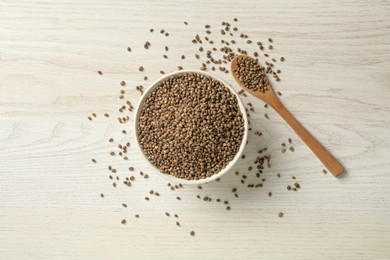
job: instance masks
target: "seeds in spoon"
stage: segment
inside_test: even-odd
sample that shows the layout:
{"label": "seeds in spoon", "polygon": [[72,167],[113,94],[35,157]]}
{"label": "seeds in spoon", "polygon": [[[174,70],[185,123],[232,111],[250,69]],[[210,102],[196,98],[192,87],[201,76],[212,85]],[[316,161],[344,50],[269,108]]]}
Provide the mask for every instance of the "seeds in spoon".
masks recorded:
{"label": "seeds in spoon", "polygon": [[244,55],[237,57],[236,62],[236,66],[234,66],[233,71],[236,75],[239,80],[244,84],[244,86],[254,91],[260,91],[264,93],[267,90],[268,80],[265,73],[265,68],[258,63],[258,59],[254,59]]}

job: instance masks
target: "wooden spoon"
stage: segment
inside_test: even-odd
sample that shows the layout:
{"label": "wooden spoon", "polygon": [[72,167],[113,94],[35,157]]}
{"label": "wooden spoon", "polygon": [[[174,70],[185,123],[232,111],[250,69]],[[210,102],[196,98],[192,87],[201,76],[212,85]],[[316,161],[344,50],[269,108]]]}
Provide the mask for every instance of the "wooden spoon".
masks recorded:
{"label": "wooden spoon", "polygon": [[344,169],[340,162],[327,151],[325,147],[320,144],[290,113],[279,100],[272,87],[269,83],[267,89],[264,93],[260,91],[254,91],[248,88],[242,83],[234,72],[234,69],[237,65],[237,58],[242,57],[250,58],[249,56],[243,55],[239,55],[234,58],[231,63],[231,71],[236,82],[243,88],[255,96],[259,98],[268,104],[277,111],[282,118],[287,122],[306,144],[321,161],[326,167],[334,176],[338,176],[343,173]]}

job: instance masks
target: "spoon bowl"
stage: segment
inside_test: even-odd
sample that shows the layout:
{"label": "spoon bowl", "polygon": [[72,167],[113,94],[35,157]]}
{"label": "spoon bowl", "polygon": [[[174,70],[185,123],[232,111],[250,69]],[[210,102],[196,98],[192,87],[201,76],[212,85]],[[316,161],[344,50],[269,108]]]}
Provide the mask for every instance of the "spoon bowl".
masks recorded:
{"label": "spoon bowl", "polygon": [[275,109],[279,109],[278,105],[282,105],[270,84],[267,85],[267,90],[263,92],[259,90],[260,91],[255,91],[249,88],[239,79],[237,74],[235,73],[234,72],[234,68],[238,67],[237,62],[240,58],[250,58],[249,56],[245,55],[239,55],[235,57],[234,58],[231,63],[231,69],[232,75],[235,80],[240,86],[253,95],[259,98],[265,102],[270,106]]}

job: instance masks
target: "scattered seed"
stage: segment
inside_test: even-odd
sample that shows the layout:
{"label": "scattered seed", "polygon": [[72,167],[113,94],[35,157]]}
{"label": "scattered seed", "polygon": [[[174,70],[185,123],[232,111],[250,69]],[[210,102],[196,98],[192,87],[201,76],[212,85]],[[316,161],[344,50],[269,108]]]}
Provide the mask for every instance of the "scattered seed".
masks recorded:
{"label": "scattered seed", "polygon": [[[215,70],[219,68],[221,72],[230,73],[225,67],[232,59],[236,53],[246,54],[246,51],[242,49],[234,51],[229,47],[229,44],[235,44],[235,40],[226,40],[224,39],[220,42],[223,44],[223,48],[221,48],[221,52],[223,53],[223,57],[219,58],[212,58],[215,52],[219,50],[215,47],[207,51],[201,46],[198,48],[199,52],[203,52],[205,57],[206,55],[208,59],[202,62],[204,62],[201,67],[201,69]],[[268,90],[266,88],[268,81],[265,74],[273,74],[276,81],[280,80],[276,74],[280,74],[280,70],[276,70],[276,73],[272,71],[273,64],[268,62],[268,59],[265,67],[260,66],[257,60],[255,61],[260,68],[261,74],[264,78],[260,77],[256,78],[263,86],[256,90],[264,91]],[[257,178],[260,178],[261,173],[265,166],[262,165],[267,164],[268,168],[270,165],[268,157],[260,157],[254,164],[255,169],[258,168],[255,172]],[[223,28],[220,32],[224,35],[229,33],[229,31],[238,31],[237,27],[232,28],[228,22],[222,22]],[[119,151],[115,150],[110,153],[111,156],[120,155],[125,161],[128,157],[124,154],[126,154],[127,150],[122,148],[118,146]],[[129,116],[126,120],[125,114],[117,119],[121,123],[125,123],[129,121]],[[248,39],[248,35],[242,34],[239,36],[244,39],[247,44],[251,44],[252,40]],[[300,185],[298,183],[294,183],[293,188],[289,184],[287,187],[288,190],[295,189],[295,190],[300,188]],[[131,184],[130,180],[135,180],[134,176],[126,177],[126,180],[124,182],[125,185]],[[202,44],[203,36],[196,35],[198,36],[194,39],[196,43]],[[126,109],[130,111],[131,102],[128,107],[120,108],[119,111],[121,113],[126,113]],[[248,184],[247,187],[254,187],[258,188],[264,186],[260,183],[258,184]],[[125,99],[125,92],[123,88],[119,97],[121,99]],[[181,120],[176,120],[178,121],[174,121],[175,125],[175,130],[179,130],[181,126],[176,124]],[[206,172],[206,176],[198,176],[194,179],[210,177],[209,172]],[[173,186],[167,185],[173,190],[183,187],[178,185]],[[183,161],[181,158],[176,161],[176,164],[172,164],[171,167],[177,167],[177,164]],[[163,29],[159,32],[166,35],[164,36],[169,36],[169,33]],[[149,194],[158,196],[158,193],[150,189]],[[231,190],[237,198],[238,197],[237,188]],[[206,41],[210,44],[214,44],[215,43],[208,38],[204,37]],[[143,92],[143,86],[137,86],[137,91]],[[257,44],[262,51],[263,48],[262,43],[257,41]],[[203,175],[204,171],[201,169],[196,169],[196,171]],[[145,42],[146,49],[150,46],[150,42]],[[118,170],[111,167],[110,171],[114,173]],[[259,53],[254,51],[253,55],[258,58]],[[254,107],[249,107],[248,111],[254,112]],[[263,134],[257,131],[253,134],[260,136]],[[201,58],[199,54],[196,54],[195,56],[196,60]],[[212,111],[212,108],[208,107],[203,111]],[[165,97],[157,97],[157,102],[160,98],[162,100],[166,100]],[[279,211],[278,216],[283,218],[283,213]],[[144,67],[140,66],[138,71],[144,71]],[[195,231],[191,231],[190,233],[191,237],[195,235]],[[254,168],[252,166],[248,166],[248,171],[250,171]],[[134,167],[128,167],[129,171],[134,171]],[[115,176],[110,178],[119,180],[119,177],[114,175]],[[206,30],[212,27],[209,25],[205,25]],[[124,86],[127,84],[123,81],[119,85]],[[162,110],[164,109],[164,103],[160,103]],[[211,201],[212,199],[206,196],[206,201]],[[165,51],[168,52],[169,50],[168,46],[165,46]],[[240,95],[246,96],[246,94],[243,90]],[[114,139],[110,137],[109,142],[113,143]],[[270,37],[267,42],[272,43],[273,41]],[[142,174],[146,180],[148,178],[148,174],[144,175]],[[243,175],[242,184],[247,177]],[[232,21],[236,22],[239,20],[235,17]],[[162,56],[166,59],[169,57],[165,54]],[[237,138],[229,137],[229,140],[234,140]],[[240,175],[238,171],[236,171],[235,175],[238,176]],[[268,196],[271,197],[272,193],[268,191]],[[273,49],[273,45],[269,45],[268,48]],[[185,55],[181,55],[181,59],[185,59]],[[148,80],[148,76],[144,76],[144,80]],[[226,206],[226,210],[230,210],[230,206]],[[180,66],[177,66],[179,70],[184,69]],[[106,112],[103,116],[110,117]],[[269,120],[268,114],[263,115]],[[128,207],[124,202],[121,206]],[[129,46],[127,51],[131,52],[131,48]],[[279,60],[284,61],[285,60],[283,56]],[[278,172],[277,176],[279,179],[281,175]],[[164,70],[159,72],[162,74],[165,74]],[[97,116],[93,112],[92,117],[96,117]],[[126,134],[127,132],[123,129],[122,133]],[[241,159],[245,159],[245,155],[242,155]],[[96,159],[92,159],[92,162],[96,163]],[[180,222],[176,222],[176,225],[180,226]],[[168,167],[166,170],[167,172],[171,172]],[[181,200],[181,198],[176,196],[177,200]],[[136,213],[135,217],[137,218],[140,216]],[[185,20],[184,25],[189,25]],[[282,95],[278,90],[277,95]],[[294,148],[290,147],[289,148],[292,152]],[[218,198],[216,201],[219,202],[222,200]],[[150,29],[150,32],[154,32],[154,29]],[[271,59],[275,63],[277,59]],[[101,71],[97,72],[101,75],[103,74]],[[267,104],[265,104],[264,108],[268,108]],[[228,204],[228,201],[224,201],[224,204]],[[168,216],[170,216],[168,212],[164,213]],[[197,129],[195,126],[192,130],[193,131]],[[105,196],[102,194],[99,195],[103,198]],[[175,134],[180,134],[180,130],[179,132],[175,132]],[[115,188],[116,184],[114,181],[113,185]],[[266,57],[269,57],[269,54],[265,54]],[[149,197],[145,197],[146,200],[149,200]],[[289,137],[289,142],[291,145],[291,140]],[[322,171],[326,174],[326,169]],[[196,198],[201,198],[198,194]],[[122,224],[124,224],[123,221],[127,221],[122,219]],[[150,144],[150,147],[153,147],[153,144]],[[167,167],[165,164],[161,167]],[[185,175],[180,178],[186,178]],[[172,119],[170,118],[167,120],[172,121]],[[258,153],[262,153],[265,151],[261,150],[262,151]],[[200,186],[197,188],[202,189],[202,187]],[[178,218],[177,214],[173,215]],[[191,100],[191,95],[188,100]],[[231,32],[230,34],[232,37],[233,35]],[[284,151],[287,150],[283,147]],[[91,122],[92,120],[91,116],[90,118]],[[225,132],[229,134],[229,131]],[[194,143],[198,143],[196,140]],[[180,147],[179,145],[174,147]],[[158,158],[161,160],[162,157]],[[234,153],[229,153],[234,155]],[[209,34],[207,31],[205,32]],[[187,128],[187,124],[185,127]],[[203,60],[203,54],[202,57]],[[226,98],[223,99],[226,100]],[[222,148],[225,149],[225,147]],[[262,180],[265,181],[265,179]]]}

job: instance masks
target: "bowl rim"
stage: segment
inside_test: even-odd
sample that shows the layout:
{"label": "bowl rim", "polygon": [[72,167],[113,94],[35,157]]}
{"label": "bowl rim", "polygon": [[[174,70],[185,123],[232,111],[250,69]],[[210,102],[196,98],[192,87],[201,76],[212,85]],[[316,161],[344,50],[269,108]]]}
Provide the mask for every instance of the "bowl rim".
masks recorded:
{"label": "bowl rim", "polygon": [[[238,94],[231,85],[224,80],[208,72],[203,71],[199,70],[180,70],[174,72],[168,73],[159,78],[149,85],[142,95],[135,109],[135,117],[133,123],[133,131],[135,139],[136,148],[140,151],[145,162],[158,174],[165,179],[171,182],[179,183],[185,185],[195,185],[204,184],[215,180],[222,177],[226,173],[230,171],[238,161],[242,154],[247,142],[248,132],[248,123],[247,114],[244,106]],[[151,162],[149,160],[142,149],[138,139],[138,125],[140,113],[143,107],[143,103],[148,96],[157,86],[160,82],[170,77],[180,75],[186,73],[196,73],[210,77],[222,83],[232,94],[236,96],[237,101],[238,105],[243,117],[244,121],[244,132],[242,140],[240,147],[238,151],[234,157],[221,171],[212,175],[212,176],[197,180],[188,180],[172,176],[172,175],[163,173]]]}

